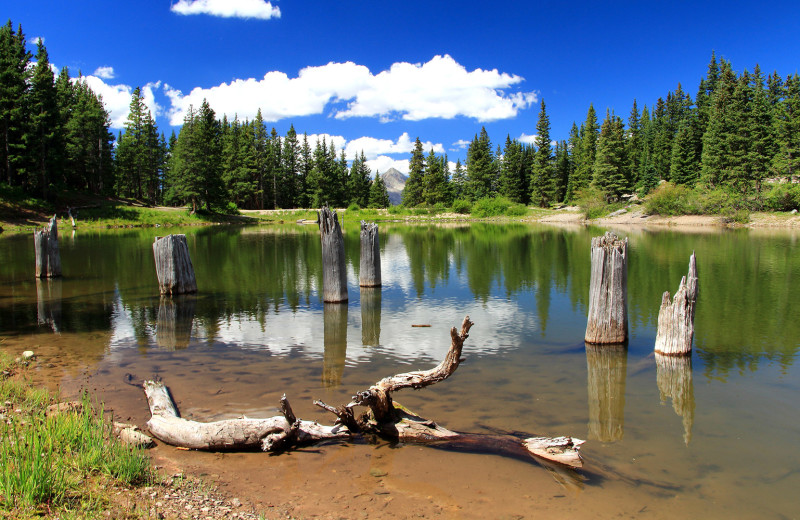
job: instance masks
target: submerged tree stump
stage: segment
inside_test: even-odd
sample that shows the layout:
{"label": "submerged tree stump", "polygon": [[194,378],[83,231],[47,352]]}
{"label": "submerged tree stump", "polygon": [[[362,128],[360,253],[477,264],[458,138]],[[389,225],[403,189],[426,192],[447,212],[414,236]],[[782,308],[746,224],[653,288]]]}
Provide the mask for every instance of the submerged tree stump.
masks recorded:
{"label": "submerged tree stump", "polygon": [[318,213],[318,218],[321,235],[323,271],[323,302],[332,303],[347,302],[348,298],[344,246],[344,240],[336,213],[325,206]]}
{"label": "submerged tree stump", "polygon": [[170,235],[163,237],[155,237],[153,248],[157,275],[161,294],[167,294],[171,295],[193,293],[197,291],[195,276],[185,235]]}
{"label": "submerged tree stump", "polygon": [[378,346],[380,343],[381,325],[381,317],[382,293],[380,288],[374,287],[360,287],[360,294],[361,319],[362,345],[373,346]]}
{"label": "submerged tree stump", "polygon": [[192,326],[195,315],[196,301],[196,295],[177,295],[173,297],[161,296],[156,323],[156,344],[160,347],[172,350],[187,348],[190,342]]}
{"label": "submerged tree stump", "polygon": [[684,433],[683,438],[686,445],[691,441],[695,407],[695,402],[693,390],[693,380],[691,356],[667,356],[656,353],[655,357],[657,368],[657,381],[661,402],[665,403],[667,398],[671,399],[673,408],[676,414],[682,418]]}
{"label": "submerged tree stump", "polygon": [[624,343],[627,339],[628,328],[627,311],[627,239],[621,240],[613,232],[606,232],[602,237],[593,237],[591,245],[591,273],[588,317],[585,342],[592,344],[603,344]]}
{"label": "submerged tree stump", "polygon": [[50,220],[47,228],[34,232],[35,260],[35,276],[38,278],[52,278],[61,276],[61,264],[58,240],[57,222],[55,214]]}
{"label": "submerged tree stump", "polygon": [[670,302],[670,294],[668,290],[663,294],[658,319],[658,326],[654,349],[656,353],[669,356],[679,356],[691,354],[693,337],[695,306],[698,290],[698,280],[695,253],[692,253],[689,263],[689,268],[687,276],[683,277],[674,298]]}
{"label": "submerged tree stump", "polygon": [[624,434],[624,415],[627,366],[627,350],[623,345],[601,346],[586,344],[586,350],[588,379],[587,383],[589,410],[589,422],[588,426],[589,438],[608,443],[617,441],[622,439]]}
{"label": "submerged tree stump", "polygon": [[360,221],[360,278],[359,283],[360,287],[380,287],[382,283],[381,278],[380,244],[378,228],[377,224]]}
{"label": "submerged tree stump", "polygon": [[324,349],[322,383],[327,388],[337,388],[341,383],[346,360],[348,305],[339,303],[324,303],[323,316]]}

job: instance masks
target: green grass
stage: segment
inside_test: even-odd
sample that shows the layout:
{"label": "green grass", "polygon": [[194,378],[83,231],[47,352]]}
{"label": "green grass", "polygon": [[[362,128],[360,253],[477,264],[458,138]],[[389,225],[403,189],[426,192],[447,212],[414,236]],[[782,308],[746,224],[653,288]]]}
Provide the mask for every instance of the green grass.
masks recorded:
{"label": "green grass", "polygon": [[24,367],[0,353],[0,366],[4,374],[0,380],[0,400],[3,404],[5,417],[0,424],[0,515],[14,518],[34,516],[46,511],[51,513],[61,511],[66,514],[57,516],[81,518],[99,514],[108,498],[91,489],[103,489],[110,483],[129,486],[150,482],[152,477],[149,459],[142,449],[129,447],[120,443],[112,434],[109,420],[102,407],[94,405],[88,395],[84,393],[79,410],[45,415],[46,406],[56,400],[45,391],[34,387],[24,377]]}

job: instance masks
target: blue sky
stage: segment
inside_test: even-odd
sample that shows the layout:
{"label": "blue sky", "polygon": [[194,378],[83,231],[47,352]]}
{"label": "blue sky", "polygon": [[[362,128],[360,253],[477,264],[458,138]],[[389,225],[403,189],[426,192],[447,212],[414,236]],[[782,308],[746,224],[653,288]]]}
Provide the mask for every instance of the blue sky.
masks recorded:
{"label": "blue sky", "polygon": [[680,83],[693,97],[713,51],[740,72],[759,63],[766,74],[775,70],[784,77],[800,68],[800,9],[795,2],[514,2],[326,1],[265,0],[62,1],[6,0],[2,10],[3,22],[10,18],[32,40],[42,36],[53,64],[87,76],[95,91],[103,95],[116,128],[124,121],[133,87],[142,86],[161,130],[169,133],[172,124],[179,126],[186,108],[207,98],[219,116],[252,118],[258,108],[282,136],[293,123],[297,132],[329,136],[352,157],[363,149],[374,171],[394,166],[405,173],[411,145],[416,137],[452,161],[466,156],[465,144],[485,126],[495,147],[509,136],[525,140],[534,135],[541,99],[545,99],[553,139],[565,139],[573,122],[581,123],[591,102],[601,117],[609,107],[626,120],[634,98],[649,106]]}

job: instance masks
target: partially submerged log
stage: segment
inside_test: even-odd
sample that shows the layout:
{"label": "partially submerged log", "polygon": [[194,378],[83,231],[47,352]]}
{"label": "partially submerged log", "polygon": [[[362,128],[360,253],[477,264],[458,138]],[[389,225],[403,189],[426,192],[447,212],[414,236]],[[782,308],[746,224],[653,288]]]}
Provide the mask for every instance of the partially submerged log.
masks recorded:
{"label": "partially submerged log", "polygon": [[35,258],[35,276],[38,278],[52,278],[61,276],[61,264],[58,240],[57,220],[55,214],[50,220],[48,226],[43,230],[36,231],[34,234]]}
{"label": "partially submerged log", "polygon": [[153,249],[160,293],[171,295],[193,293],[197,291],[195,275],[189,252],[186,235],[180,234],[154,238]]}
{"label": "partially submerged log", "polygon": [[[163,383],[151,381],[143,382],[152,416],[146,425],[152,435],[167,443],[188,448],[210,450],[259,448],[265,451],[282,451],[298,445],[331,440],[346,440],[357,434],[376,434],[388,439],[408,443],[420,443],[439,448],[492,453],[514,457],[532,458],[548,466],[555,462],[559,467],[576,468],[583,467],[579,449],[585,441],[569,437],[552,438],[511,434],[476,434],[451,431],[404,408],[393,400],[391,393],[406,388],[420,389],[450,377],[460,364],[463,345],[473,324],[467,315],[460,329],[451,328],[451,345],[443,361],[433,369],[399,374],[381,380],[366,390],[355,395],[350,403],[334,407],[318,401],[314,403],[337,416],[338,420],[334,426],[326,426],[296,418],[284,395],[281,403],[282,415],[265,419],[237,419],[204,423],[182,419]],[[369,411],[357,417],[354,411],[355,406],[367,406]]]}
{"label": "partially submerged log", "polygon": [[360,223],[360,268],[359,283],[360,287],[380,287],[382,283],[381,277],[380,244],[378,228],[377,223],[368,223],[362,220]]}
{"label": "partially submerged log", "polygon": [[603,344],[624,343],[627,339],[628,328],[627,311],[627,239],[621,240],[613,232],[606,232],[602,237],[593,237],[591,245],[591,273],[588,317],[585,342],[593,344]]}
{"label": "partially submerged log", "polygon": [[698,290],[698,280],[695,253],[693,252],[690,258],[688,273],[681,281],[678,290],[671,301],[669,290],[663,294],[658,319],[658,326],[654,349],[656,353],[663,355],[687,355],[691,353],[694,329],[695,306]]}
{"label": "partially submerged log", "polygon": [[348,302],[348,299],[343,235],[339,224],[336,212],[325,206],[318,213],[319,226],[321,234],[323,273],[323,302],[330,303]]}

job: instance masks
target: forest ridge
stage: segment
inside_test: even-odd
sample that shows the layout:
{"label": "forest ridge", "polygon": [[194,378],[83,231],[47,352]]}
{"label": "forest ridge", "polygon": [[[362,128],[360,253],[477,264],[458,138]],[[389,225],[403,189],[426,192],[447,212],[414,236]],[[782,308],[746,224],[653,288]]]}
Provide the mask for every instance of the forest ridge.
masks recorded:
{"label": "forest ridge", "polygon": [[[158,128],[138,88],[134,90],[127,121],[118,136],[111,133],[109,115],[101,100],[80,77],[72,79],[67,67],[54,74],[43,42],[39,40],[35,56],[26,49],[24,31],[10,22],[0,28],[0,182],[46,199],[64,190],[134,198],[153,205],[185,206],[216,211],[331,206],[387,207],[390,201],[379,173],[370,171],[363,153],[351,159],[324,138],[310,144],[307,134],[299,135],[292,126],[284,137],[268,131],[259,112],[253,120],[219,119],[206,101],[188,111],[179,132],[166,137]],[[451,205],[456,201],[502,196],[516,203],[546,207],[557,203],[572,202],[590,192],[612,202],[633,191],[644,197],[663,181],[708,193],[723,193],[746,209],[785,209],[768,194],[767,180],[795,180],[800,166],[800,81],[796,72],[783,79],[776,71],[765,77],[757,64],[751,72],[736,73],[729,62],[714,55],[693,99],[680,85],[650,106],[633,103],[626,122],[612,110],[607,110],[601,124],[593,104],[580,126],[574,123],[567,139],[552,142],[545,101],[541,100],[533,146],[507,136],[503,145],[493,146],[485,128],[470,141],[465,162],[457,161],[452,172],[446,154],[426,153],[418,137],[409,162],[409,176],[403,195],[403,205]],[[800,196],[793,187],[779,193],[796,206]]]}

